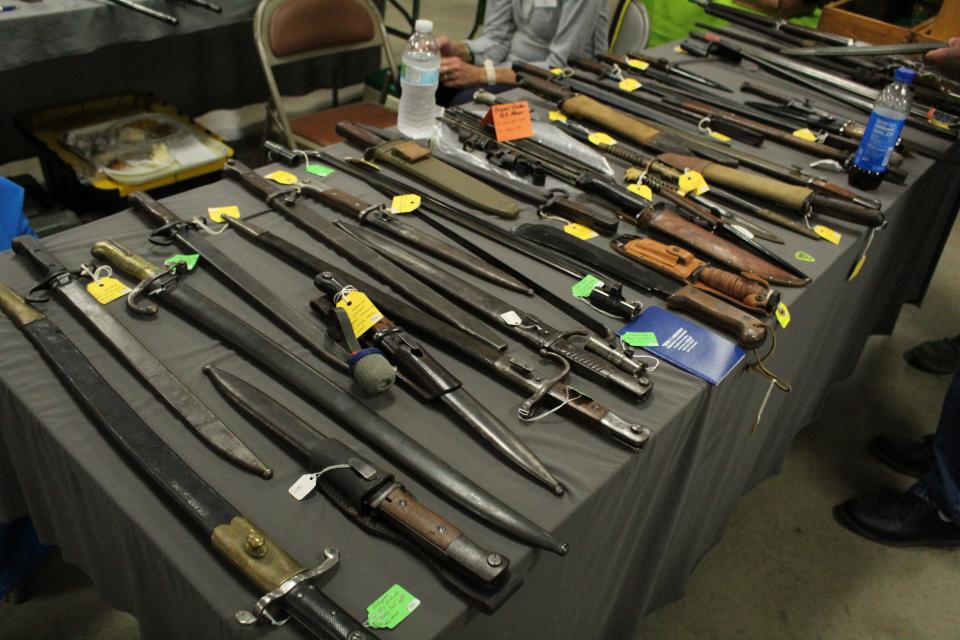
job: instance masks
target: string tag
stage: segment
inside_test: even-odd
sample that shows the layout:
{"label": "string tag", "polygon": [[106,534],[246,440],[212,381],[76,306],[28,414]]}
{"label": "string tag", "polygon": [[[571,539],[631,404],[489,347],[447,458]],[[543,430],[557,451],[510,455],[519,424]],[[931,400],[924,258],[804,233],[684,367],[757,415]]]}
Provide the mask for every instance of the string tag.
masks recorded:
{"label": "string tag", "polygon": [[336,295],[336,306],[345,310],[356,337],[360,337],[378,322],[383,319],[383,315],[364,293],[348,287]]}
{"label": "string tag", "polygon": [[858,276],[866,261],[867,257],[867,253],[874,239],[877,230],[876,226],[869,231],[862,250],[858,258],[852,266],[846,281],[851,281]]}
{"label": "string tag", "polygon": [[608,146],[617,144],[616,140],[608,134],[603,132],[596,132],[589,134],[588,139],[591,143],[597,146]]}
{"label": "string tag", "polygon": [[193,270],[201,256],[198,254],[177,254],[164,260],[164,266],[175,266],[181,264],[185,265],[187,271]]}
{"label": "string tag", "polygon": [[391,213],[396,214],[401,214],[410,213],[418,209],[421,203],[421,196],[418,194],[403,194],[394,196],[391,203]]}
{"label": "string tag", "polygon": [[629,331],[622,334],[621,338],[622,342],[635,347],[650,347],[659,346],[658,338],[655,333],[650,331],[636,332],[631,332]]}
{"label": "string tag", "polygon": [[100,304],[105,305],[126,295],[131,291],[123,282],[111,277],[101,277],[87,284],[86,288],[89,294]]}
{"label": "string tag", "polygon": [[789,324],[791,320],[790,312],[786,304],[781,302],[776,306],[775,315],[779,325],[785,329]]}
{"label": "string tag", "polygon": [[501,314],[500,315],[501,319],[509,326],[513,326],[514,327],[522,325],[522,320],[520,316],[514,310],[510,310]]}
{"label": "string tag", "polygon": [[232,205],[231,206],[213,207],[207,209],[208,215],[213,222],[220,223],[224,222],[223,217],[227,216],[235,218],[240,218],[241,216],[238,206]]}
{"label": "string tag", "polygon": [[650,65],[645,61],[637,59],[632,58],[628,58],[627,62],[628,66],[629,66],[640,71],[644,71],[648,69]]}
{"label": "string tag", "polygon": [[653,200],[653,193],[651,189],[648,185],[642,184],[632,183],[627,186],[628,190],[637,195],[648,200]]}
{"label": "string tag", "polygon": [[643,86],[639,81],[631,77],[629,77],[619,81],[618,85],[621,90],[627,92],[631,92],[635,91]]}
{"label": "string tag", "polygon": [[806,141],[815,142],[819,139],[816,134],[808,128],[801,128],[792,132],[793,136]]}
{"label": "string tag", "polygon": [[588,298],[591,293],[597,286],[601,286],[603,283],[600,279],[588,273],[586,276],[571,287],[571,293],[577,298]]}
{"label": "string tag", "polygon": [[393,629],[419,607],[422,602],[398,584],[394,585],[367,607],[367,619],[365,626],[376,629]]}
{"label": "string tag", "polygon": [[288,488],[288,494],[300,502],[309,495],[316,487],[319,474],[304,474]]}
{"label": "string tag", "polygon": [[567,116],[563,112],[554,110],[548,112],[548,117],[550,121],[554,121],[567,122],[568,120]]}
{"label": "string tag", "polygon": [[282,185],[292,185],[298,182],[297,176],[289,172],[281,170],[278,170],[264,176],[267,179]]}
{"label": "string tag", "polygon": [[686,170],[678,179],[678,191],[681,196],[685,196],[689,193],[693,192],[697,195],[703,195],[709,191],[709,186],[701,173],[693,170]]}
{"label": "string tag", "polygon": [[842,237],[842,234],[830,228],[823,225],[815,225],[813,228],[814,232],[822,238],[835,245],[839,245]]}
{"label": "string tag", "polygon": [[563,228],[564,232],[577,238],[583,240],[589,240],[598,236],[597,233],[588,227],[575,223],[568,223]]}

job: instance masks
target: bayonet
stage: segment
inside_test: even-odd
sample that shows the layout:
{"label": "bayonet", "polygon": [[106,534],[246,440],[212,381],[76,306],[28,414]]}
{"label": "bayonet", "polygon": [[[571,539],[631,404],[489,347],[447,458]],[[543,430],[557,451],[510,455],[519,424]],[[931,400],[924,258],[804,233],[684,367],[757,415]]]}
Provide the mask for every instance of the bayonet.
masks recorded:
{"label": "bayonet", "polygon": [[89,294],[77,275],[71,272],[35,237],[24,235],[14,239],[12,245],[15,252],[28,260],[40,274],[43,288],[51,290],[82,316],[90,326],[108,343],[112,350],[132,367],[138,375],[197,436],[209,446],[230,461],[265,478],[272,477],[272,471],[153,354]]}
{"label": "bayonet", "polygon": [[178,456],[147,424],[79,350],[52,322],[4,285],[0,284],[0,308],[29,339],[64,385],[90,416],[125,453],[189,520],[195,529],[208,536],[213,549],[258,589],[267,593],[258,600],[251,611],[239,610],[235,616],[241,624],[250,625],[264,619],[278,625],[286,621],[284,614],[294,618],[314,636],[326,640],[375,640],[374,634],[324,594],[312,581],[332,569],[339,559],[339,550],[325,547],[321,564],[311,570],[304,567],[261,529],[242,514]]}
{"label": "bayonet", "polygon": [[[639,52],[630,52],[624,62],[628,66],[632,68],[641,68],[644,64],[669,76],[675,76],[682,79],[725,92],[732,92],[731,89],[711,79],[692,72],[674,64],[665,58],[656,58]],[[600,58],[608,62],[615,57],[600,54]],[[670,82],[669,78],[660,78],[665,82]],[[641,62],[642,64],[638,65],[630,60]],[[644,69],[640,70],[644,72],[648,70]]]}
{"label": "bayonet", "polygon": [[155,296],[251,359],[326,412],[340,425],[376,448],[422,480],[435,491],[495,526],[530,544],[564,555],[568,549],[567,545],[503,503],[444,462],[392,424],[283,347],[239,318],[178,279],[177,273],[162,269],[113,241],[99,241],[91,250],[95,258],[109,262],[115,268],[140,281],[128,298],[128,307],[140,313],[149,312],[138,299],[138,295]]}
{"label": "bayonet", "polygon": [[847,56],[893,56],[925,53],[946,47],[948,43],[940,42],[914,42],[898,44],[841,46],[781,48],[779,52],[784,55],[799,57],[824,57]]}

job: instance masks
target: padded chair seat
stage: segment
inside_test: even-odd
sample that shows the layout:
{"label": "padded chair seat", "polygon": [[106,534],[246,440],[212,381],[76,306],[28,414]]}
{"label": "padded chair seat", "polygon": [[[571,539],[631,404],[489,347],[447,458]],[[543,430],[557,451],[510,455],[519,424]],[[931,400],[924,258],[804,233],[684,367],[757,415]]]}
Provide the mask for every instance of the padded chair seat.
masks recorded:
{"label": "padded chair seat", "polygon": [[295,135],[306,139],[320,146],[325,146],[344,141],[335,131],[336,122],[347,120],[378,127],[385,128],[395,126],[397,119],[397,113],[377,104],[364,102],[358,102],[345,105],[315,113],[301,116],[290,121],[292,131]]}

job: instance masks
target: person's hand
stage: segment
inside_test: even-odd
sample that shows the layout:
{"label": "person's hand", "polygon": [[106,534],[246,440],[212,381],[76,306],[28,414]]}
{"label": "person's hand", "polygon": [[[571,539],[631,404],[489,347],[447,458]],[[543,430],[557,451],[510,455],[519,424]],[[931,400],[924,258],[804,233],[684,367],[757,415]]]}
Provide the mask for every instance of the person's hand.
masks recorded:
{"label": "person's hand", "polygon": [[436,39],[441,57],[459,57],[467,60],[469,54],[469,49],[465,42],[457,41],[452,41],[447,35],[439,35]]}
{"label": "person's hand", "polygon": [[459,57],[442,57],[440,67],[440,81],[445,86],[453,88],[463,88],[473,86],[481,85],[486,83],[486,73],[484,68],[469,64]]}
{"label": "person's hand", "polygon": [[960,81],[960,37],[954,37],[949,40],[947,47],[931,51],[926,54],[924,58],[925,62],[938,69],[942,74],[955,81]]}

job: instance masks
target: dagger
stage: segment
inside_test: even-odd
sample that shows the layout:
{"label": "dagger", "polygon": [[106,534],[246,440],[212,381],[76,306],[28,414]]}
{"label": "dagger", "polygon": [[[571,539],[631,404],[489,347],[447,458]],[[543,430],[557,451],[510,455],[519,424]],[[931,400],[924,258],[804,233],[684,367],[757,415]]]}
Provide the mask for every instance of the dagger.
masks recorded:
{"label": "dagger", "polygon": [[40,274],[43,287],[50,289],[81,315],[96,332],[100,334],[110,347],[136,371],[140,377],[194,433],[210,447],[232,462],[267,479],[272,477],[272,471],[160,361],[101,305],[93,300],[76,275],[70,273],[54,254],[37,239],[27,234],[14,239],[12,245],[15,252],[28,260]]}
{"label": "dagger", "polygon": [[213,549],[260,590],[266,592],[250,611],[237,611],[236,618],[241,624],[251,625],[267,618],[276,625],[285,622],[280,610],[293,617],[313,635],[324,640],[375,640],[375,636],[310,581],[329,571],[339,561],[339,550],[329,547],[324,549],[324,561],[314,568],[308,570],[208,484],[154,432],[67,337],[52,322],[4,285],[0,283],[0,308],[34,345],[68,390],[105,432],[190,521],[194,527],[207,536]]}
{"label": "dagger", "polygon": [[527,543],[563,555],[568,551],[568,546],[500,501],[431,453],[421,445],[303,361],[268,337],[177,278],[113,241],[99,241],[90,249],[94,257],[108,262],[121,271],[141,281],[128,298],[128,306],[143,313],[135,294],[141,291],[159,298],[262,366],[333,417],[342,426],[362,438],[453,502]]}

